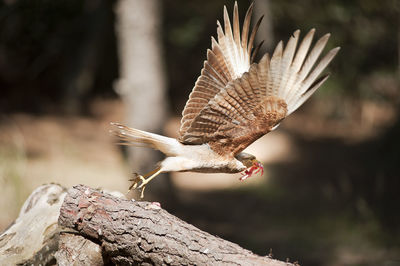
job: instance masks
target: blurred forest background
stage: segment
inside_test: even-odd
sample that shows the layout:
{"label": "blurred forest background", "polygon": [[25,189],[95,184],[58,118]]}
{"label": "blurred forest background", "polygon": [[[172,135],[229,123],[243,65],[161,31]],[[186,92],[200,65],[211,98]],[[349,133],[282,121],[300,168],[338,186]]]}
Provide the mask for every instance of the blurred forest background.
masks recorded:
{"label": "blurred forest background", "polygon": [[[329,68],[332,76],[305,105],[282,123],[279,129],[248,147],[264,164],[265,174],[240,184],[236,175],[203,175],[187,173],[159,177],[146,188],[146,198],[159,200],[168,211],[206,231],[232,241],[261,255],[272,253],[275,258],[299,262],[303,265],[400,265],[400,0],[367,1],[361,0],[348,1],[342,0],[265,1],[257,0],[255,9],[257,15],[266,14],[259,35],[266,40],[263,52],[272,50],[279,40],[286,41],[292,32],[299,28],[303,35],[315,26],[317,38],[329,31],[332,35],[327,48],[342,46],[341,50]],[[108,133],[109,121],[122,121],[133,127],[176,136],[181,112],[202,66],[211,37],[216,35],[216,19],[221,20],[223,4],[231,12],[234,1],[134,0],[3,0],[0,4],[0,210],[0,230],[5,229],[18,214],[20,206],[33,189],[44,183],[56,182],[68,187],[80,183],[111,190],[127,191],[131,172],[150,170],[159,156],[140,150],[120,150]],[[242,19],[250,2],[243,0],[238,2]]]}

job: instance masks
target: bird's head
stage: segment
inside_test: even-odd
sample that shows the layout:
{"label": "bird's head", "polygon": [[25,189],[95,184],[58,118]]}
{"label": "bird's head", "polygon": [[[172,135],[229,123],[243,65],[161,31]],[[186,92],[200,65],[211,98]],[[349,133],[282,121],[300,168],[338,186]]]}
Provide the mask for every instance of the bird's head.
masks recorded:
{"label": "bird's head", "polygon": [[250,177],[254,174],[258,174],[261,170],[261,174],[263,174],[264,169],[262,164],[258,161],[254,155],[242,152],[243,153],[239,153],[236,157],[236,159],[240,161],[246,168],[242,173],[242,177],[239,179],[242,181]]}
{"label": "bird's head", "polygon": [[254,155],[248,153],[242,152],[237,155],[236,154],[236,159],[240,161],[246,168],[249,168],[253,166],[254,164],[259,162]]}

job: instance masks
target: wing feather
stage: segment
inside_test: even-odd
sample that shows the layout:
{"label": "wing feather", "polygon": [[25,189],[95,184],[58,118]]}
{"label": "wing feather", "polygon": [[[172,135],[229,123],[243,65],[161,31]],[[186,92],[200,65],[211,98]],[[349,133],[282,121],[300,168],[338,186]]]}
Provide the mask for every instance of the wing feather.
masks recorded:
{"label": "wing feather", "polygon": [[[200,76],[197,80],[187,103],[182,113],[182,117],[180,131],[182,137],[190,127],[194,119],[213,97],[226,87],[228,83],[240,77],[249,70],[252,56],[256,52],[252,50],[254,41],[254,37],[261,21],[260,21],[253,27],[250,38],[248,37],[252,12],[253,8],[253,4],[251,4],[246,14],[241,32],[240,33],[239,15],[237,3],[235,3],[233,12],[232,25],[226,7],[224,7],[223,17],[224,21],[224,28],[218,20],[217,23],[217,41],[213,36],[211,39],[211,49],[207,50],[207,59],[204,63]],[[196,100],[196,107],[190,104]],[[200,101],[201,97],[205,101]]]}
{"label": "wing feather", "polygon": [[[328,52],[326,56],[324,57],[323,58],[314,69],[303,82],[303,88],[309,88],[311,85],[321,73],[327,66],[332,60],[335,56],[339,50],[339,48],[335,48]],[[301,92],[304,93],[304,91]]]}
{"label": "wing feather", "polygon": [[277,95],[278,93],[278,88],[279,88],[278,84],[280,84],[280,74],[282,54],[283,47],[283,43],[284,42],[280,41],[275,49],[270,62],[270,77],[268,86],[272,89],[271,95]]}
{"label": "wing feather", "polygon": [[[275,96],[285,100],[288,106],[288,115],[294,111],[305,102],[308,98],[326,79],[319,80],[318,77],[336,55],[340,48],[335,48],[330,51],[317,63],[318,60],[331,34],[326,34],[317,41],[312,49],[308,52],[311,46],[313,37],[316,29],[312,29],[305,35],[296,53],[296,48],[300,32],[299,30],[295,31],[285,47],[282,42],[279,42],[275,49],[270,62],[266,88],[266,92],[267,96]],[[315,88],[316,80],[323,81],[320,85]],[[306,92],[308,97],[303,97]],[[260,61],[260,65],[263,60],[264,58]]]}
{"label": "wing feather", "polygon": [[269,74],[269,64],[270,66],[269,57],[269,53],[265,54],[257,65],[257,69],[258,75],[257,74],[258,80],[258,81],[262,89],[261,91],[261,95],[262,97],[266,97],[268,95],[272,95],[272,90],[273,89],[268,86]]}
{"label": "wing feather", "polygon": [[226,84],[228,81],[232,79],[224,59],[222,51],[220,49],[219,45],[215,45],[217,46],[213,46],[213,51],[209,50],[210,51],[207,55],[208,60],[206,62],[215,69],[217,73],[221,76],[221,80]]}
{"label": "wing feather", "polygon": [[252,15],[254,4],[254,2],[252,2],[247,11],[245,17],[243,25],[242,36],[241,40],[242,42],[242,47],[248,47],[248,36],[250,27],[250,23]]}
{"label": "wing feather", "polygon": [[[220,86],[226,83],[228,79],[222,74],[221,75],[220,70],[214,67],[213,67],[212,63],[208,63],[207,61],[205,62],[204,63],[203,70],[209,73],[203,73],[201,74],[207,77],[210,77],[217,80],[218,81]],[[218,65],[217,66],[218,68]]]}
{"label": "wing feather", "polygon": [[270,59],[269,55],[265,54],[258,63],[251,63],[258,48],[253,49],[254,39],[262,18],[256,24],[250,33],[250,20],[253,9],[253,3],[249,8],[245,17],[241,34],[240,30],[238,9],[235,3],[231,25],[226,7],[224,7],[224,28],[217,20],[217,39],[211,38],[212,49],[207,51],[207,59],[183,112],[179,140],[185,144],[199,144],[208,143],[213,150],[223,155],[234,155],[241,151],[261,136],[276,128],[284,118],[299,107],[325,82],[329,75],[319,76],[337,54],[340,48],[335,48],[330,51],[317,63],[330,35],[326,34],[315,43],[310,51],[315,29],[311,29],[297,47],[300,37],[300,30],[295,31],[284,47],[282,40],[278,43]]}
{"label": "wing feather", "polygon": [[[181,140],[183,143],[194,144],[208,143],[212,149],[221,154],[229,154],[233,156],[240,152],[258,138],[272,130],[274,126],[282,120],[286,114],[286,105],[283,100],[273,96],[264,97],[262,92],[266,86],[259,83],[259,76],[257,64],[253,64],[248,71],[242,77],[230,82],[225,89],[218,93],[199,114],[194,120],[190,128]],[[264,76],[266,73],[259,73]]]}
{"label": "wing feather", "polygon": [[297,45],[301,31],[295,31],[285,47],[282,41],[278,43],[270,61],[268,53],[264,55],[258,64],[254,63],[249,68],[242,76],[231,81],[213,97],[193,119],[185,134],[181,135],[180,141],[186,144],[197,144],[208,143],[213,150],[223,155],[229,154],[233,157],[261,136],[276,128],[283,119],[291,112],[303,104],[327,79],[328,75],[319,76],[338,52],[339,48],[332,49],[315,65],[330,35],[326,35],[319,40],[307,55],[315,31],[313,28],[306,36],[296,52]]}
{"label": "wing feather", "polygon": [[310,46],[313,39],[314,33],[315,33],[315,29],[311,29],[304,38],[301,43],[297,52],[293,63],[292,66],[294,72],[297,73],[300,69],[303,63],[308,51]]}
{"label": "wing feather", "polygon": [[284,98],[283,92],[285,92],[284,88],[287,84],[288,80],[292,75],[291,71],[288,69],[290,69],[295,52],[299,36],[300,31],[296,30],[290,38],[283,53],[282,58],[280,73],[282,73],[278,90],[280,98]]}
{"label": "wing feather", "polygon": [[314,82],[314,86],[313,84],[310,89],[303,94],[298,99],[294,104],[294,107],[292,108],[296,109],[304,103],[319,87],[328,79],[329,75],[330,74],[326,74]]}
{"label": "wing feather", "polygon": [[[233,34],[235,46],[237,48],[241,47],[240,32],[239,19],[238,6],[236,1],[234,5],[233,20]],[[236,49],[238,56],[239,62],[243,61],[244,57],[243,50],[241,49]]]}
{"label": "wing feather", "polygon": [[228,58],[228,62],[231,62],[232,74],[236,74],[237,70],[234,68],[238,66],[238,52],[236,46],[235,48],[235,43],[233,39],[231,24],[227,10],[226,6],[224,6],[224,26],[225,34],[222,38],[226,40],[223,42],[225,45],[224,50],[225,54]]}
{"label": "wing feather", "polygon": [[[308,55],[306,55],[311,43],[315,31],[313,28],[306,36],[303,41],[295,58],[290,71],[290,78],[286,87],[285,92],[283,93],[285,101],[288,103],[289,115],[305,102],[319,86],[315,87],[312,86],[318,77],[335,56],[340,49],[339,47],[330,50],[317,65],[315,68],[314,66],[322,52],[331,34],[326,34],[318,40]],[[303,94],[312,91],[307,98],[303,97]],[[322,79],[321,85],[327,79]],[[312,70],[313,66],[315,70]],[[314,90],[310,89],[314,88]]]}
{"label": "wing feather", "polygon": [[253,28],[250,36],[249,43],[247,49],[247,53],[250,55],[253,48],[255,37],[259,27],[261,23],[264,16],[265,15],[261,16]]}

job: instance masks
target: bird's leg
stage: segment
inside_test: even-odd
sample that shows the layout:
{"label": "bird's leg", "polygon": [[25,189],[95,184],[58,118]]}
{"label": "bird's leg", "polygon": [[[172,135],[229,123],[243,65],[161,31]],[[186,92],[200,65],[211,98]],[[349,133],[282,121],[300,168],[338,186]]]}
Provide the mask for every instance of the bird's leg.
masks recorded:
{"label": "bird's leg", "polygon": [[[135,188],[133,189],[139,188],[137,189],[141,189],[141,196],[139,197],[143,198],[144,196],[144,191],[146,187],[147,184],[154,178],[162,172],[161,167],[159,167],[154,170],[150,172],[143,176],[139,175],[138,176],[134,181],[134,183],[131,187]],[[140,186],[139,183],[139,182],[141,182]]]}
{"label": "bird's leg", "polygon": [[162,172],[161,167],[159,167],[150,173],[151,176],[145,179],[145,178],[142,179],[142,183],[140,184],[138,188],[141,189],[141,198],[145,197],[144,196],[144,190],[147,184],[154,178]]}
{"label": "bird's leg", "polygon": [[129,193],[132,189],[136,189],[139,182],[142,180],[143,176],[142,176],[137,173],[133,173],[134,177],[128,180],[132,182],[132,183],[129,188],[128,191]]}
{"label": "bird's leg", "polygon": [[[155,177],[162,172],[161,167],[159,167],[154,170],[148,173],[143,176],[136,173],[135,174],[135,178],[131,178],[133,179],[129,180],[133,182],[131,186],[129,187],[129,191],[132,189],[137,189],[135,188],[141,189],[141,198],[145,197],[144,196],[144,191],[146,184],[147,184]],[[139,185],[140,181],[142,183]]]}

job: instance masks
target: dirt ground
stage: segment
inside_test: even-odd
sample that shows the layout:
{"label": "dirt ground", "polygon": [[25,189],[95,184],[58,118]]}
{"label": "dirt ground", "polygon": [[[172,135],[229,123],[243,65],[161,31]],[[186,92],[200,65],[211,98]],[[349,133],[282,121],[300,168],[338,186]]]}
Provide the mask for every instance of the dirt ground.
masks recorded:
{"label": "dirt ground", "polygon": [[[301,112],[296,113],[287,119],[278,130],[267,135],[249,147],[248,152],[255,154],[265,167],[265,174],[242,182],[238,181],[239,175],[221,175],[177,173],[171,175],[172,189],[173,198],[161,204],[169,211],[202,229],[237,243],[262,255],[272,252],[279,259],[297,260],[306,265],[370,265],[388,258],[388,266],[400,249],[379,244],[376,240],[380,229],[373,217],[362,222],[349,215],[353,207],[365,212],[365,217],[369,217],[368,209],[361,200],[356,206],[347,206],[345,202],[335,200],[338,185],[343,192],[349,186],[346,176],[349,172],[339,171],[323,158],[333,157],[338,165],[354,154],[348,151],[349,147],[374,136],[387,127],[395,117],[394,110],[386,106],[367,103],[355,107],[350,103],[346,104],[348,109],[344,114],[355,114],[350,120],[339,113],[327,122],[324,114],[317,113],[323,101],[317,101]],[[80,183],[109,190],[117,190],[125,193],[129,185],[128,179],[132,171],[127,165],[118,147],[108,133],[109,121],[122,121],[123,107],[118,100],[97,100],[92,104],[90,116],[35,115],[19,113],[0,116],[0,208],[3,212],[0,218],[0,231],[7,227],[18,214],[19,209],[26,197],[39,185],[52,182],[68,187]],[[173,137],[179,126],[179,118],[171,118],[164,130]],[[314,164],[320,164],[314,172]]]}

